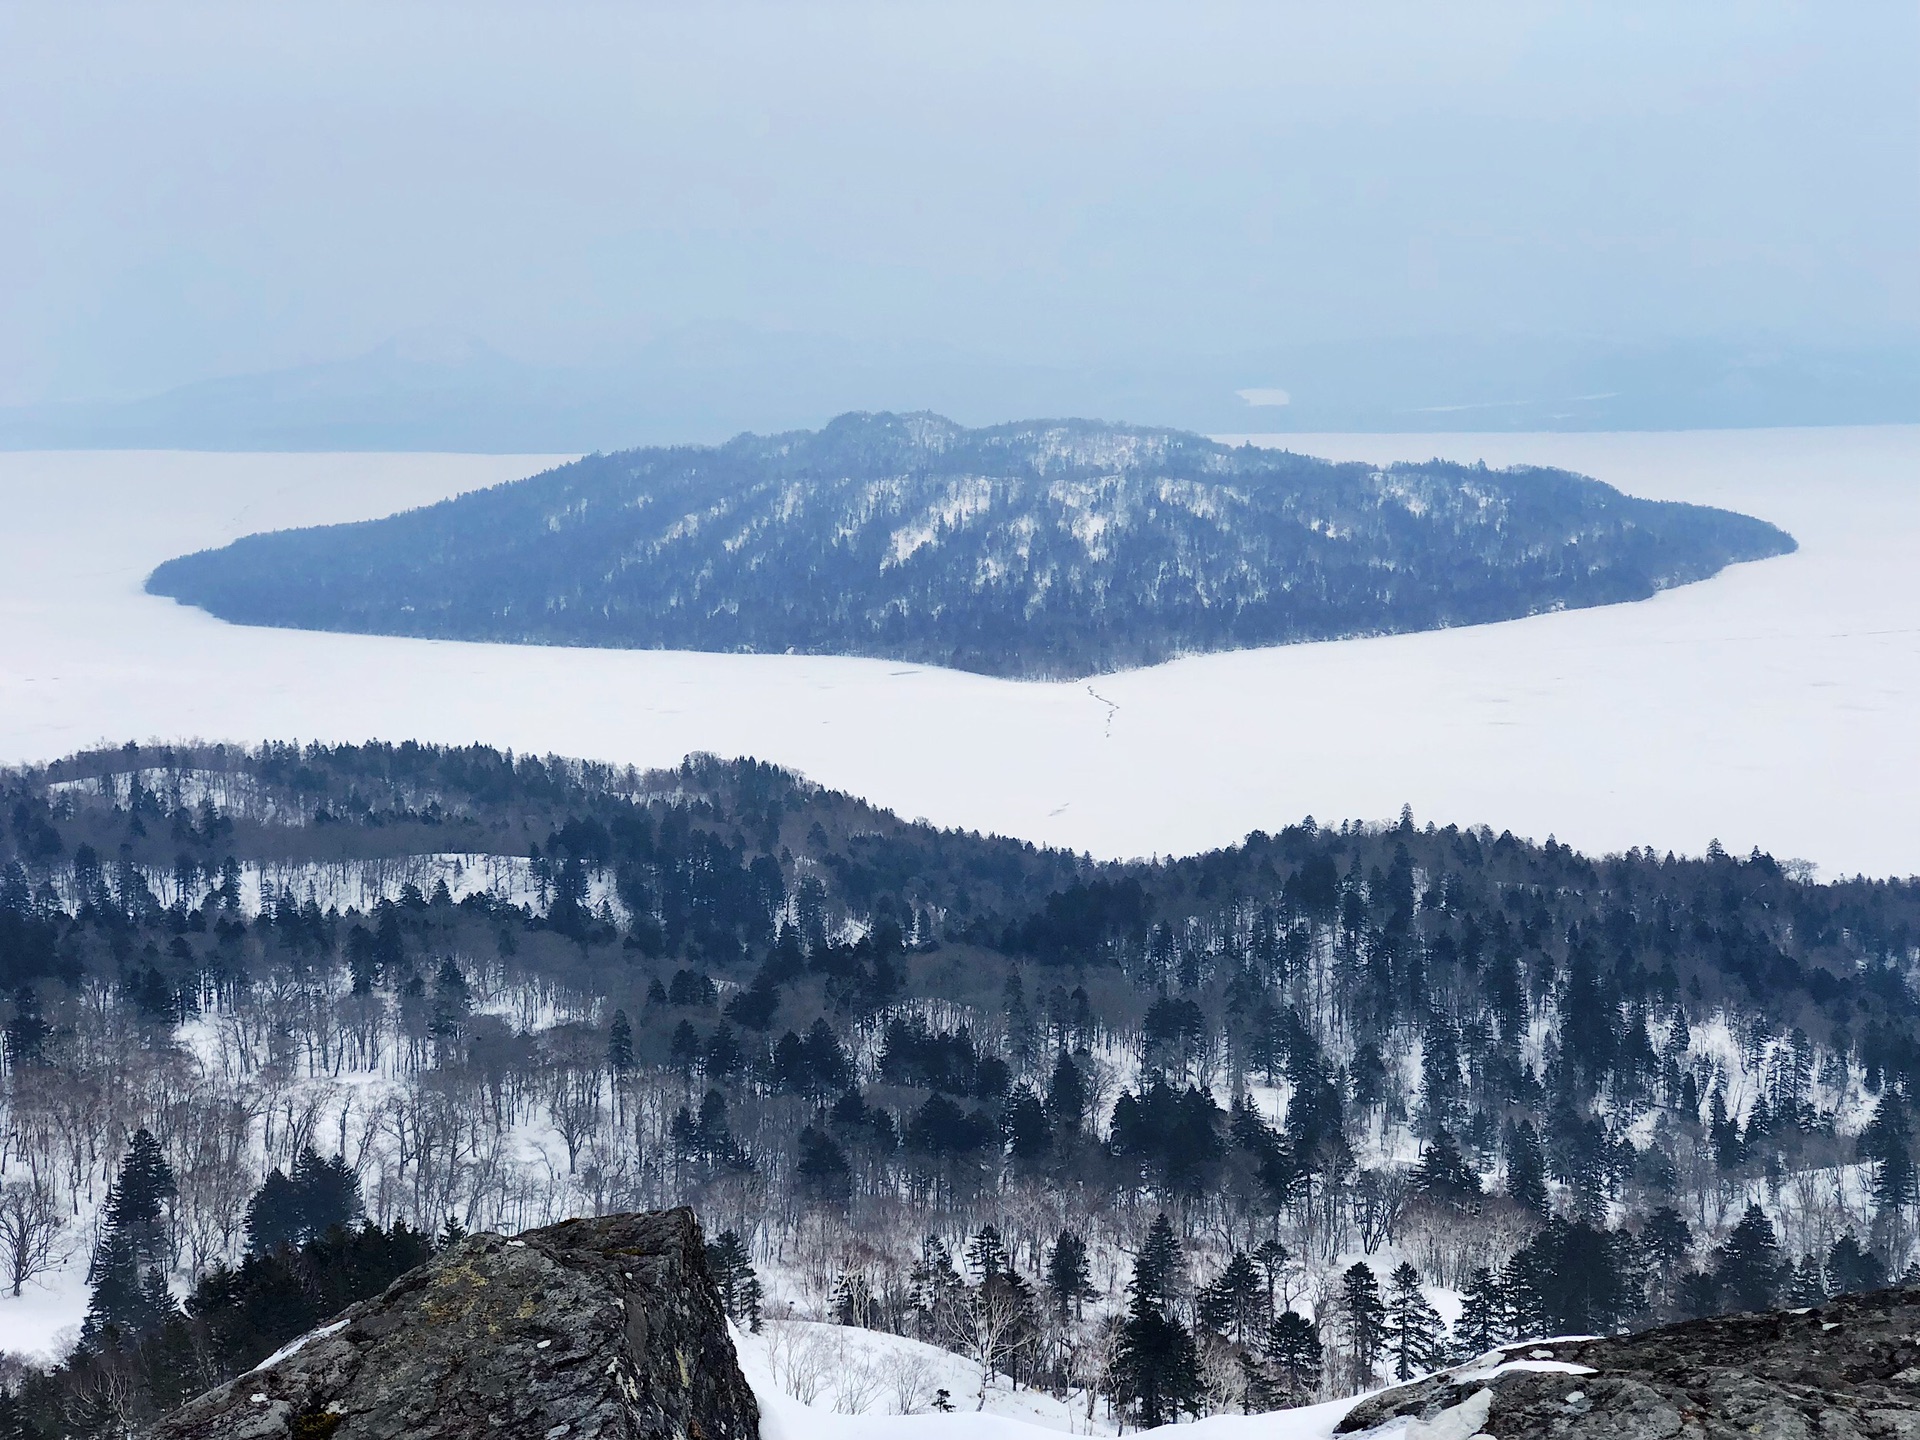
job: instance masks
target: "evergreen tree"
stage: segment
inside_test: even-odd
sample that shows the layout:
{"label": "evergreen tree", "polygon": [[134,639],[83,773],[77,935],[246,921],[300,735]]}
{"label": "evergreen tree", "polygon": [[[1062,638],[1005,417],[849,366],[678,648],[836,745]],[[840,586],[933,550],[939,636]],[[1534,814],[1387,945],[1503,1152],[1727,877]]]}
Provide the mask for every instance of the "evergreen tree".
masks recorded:
{"label": "evergreen tree", "polygon": [[1482,1191],[1479,1177],[1466,1163],[1452,1135],[1442,1128],[1435,1136],[1410,1177],[1414,1192],[1430,1203],[1452,1209],[1466,1209],[1482,1199]]}
{"label": "evergreen tree", "polygon": [[1071,1231],[1063,1230],[1049,1252],[1045,1276],[1046,1289],[1052,1300],[1057,1318],[1064,1323],[1070,1311],[1076,1319],[1081,1315],[1084,1301],[1098,1298],[1098,1291],[1092,1286],[1089,1257],[1085,1242]]}
{"label": "evergreen tree", "polygon": [[631,1023],[624,1009],[617,1009],[614,1014],[609,1029],[607,1055],[609,1070],[617,1077],[625,1075],[634,1069],[635,1055]]}
{"label": "evergreen tree", "polygon": [[966,1252],[966,1263],[980,1284],[1005,1271],[1008,1265],[1007,1251],[997,1228],[990,1223],[982,1226],[969,1243]]}
{"label": "evergreen tree", "polygon": [[1633,1236],[1555,1217],[1509,1260],[1501,1279],[1515,1328],[1518,1334],[1612,1334],[1644,1308],[1637,1245]]}
{"label": "evergreen tree", "polygon": [[1517,1124],[1510,1122],[1504,1132],[1503,1142],[1506,1164],[1505,1190],[1508,1196],[1521,1207],[1541,1216],[1548,1214],[1548,1198],[1545,1159],[1538,1135],[1531,1122],[1523,1120]]}
{"label": "evergreen tree", "polygon": [[1014,1159],[1030,1163],[1042,1161],[1052,1150],[1052,1129],[1045,1106],[1029,1086],[1021,1085],[1016,1090],[1004,1113],[1003,1125]]}
{"label": "evergreen tree", "polygon": [[135,1338],[153,1333],[178,1310],[166,1285],[165,1268],[171,1257],[164,1221],[164,1207],[177,1193],[173,1173],[155,1137],[144,1126],[135,1135],[105,1201],[101,1234],[87,1277],[93,1289],[82,1331],[82,1345],[96,1348],[111,1332]]}
{"label": "evergreen tree", "polygon": [[1386,1312],[1375,1273],[1362,1260],[1350,1267],[1341,1277],[1340,1304],[1348,1355],[1356,1384],[1364,1389],[1373,1383],[1375,1365],[1386,1341]]}
{"label": "evergreen tree", "polygon": [[43,1059],[46,1045],[52,1034],[52,1028],[44,1019],[38,994],[31,986],[23,985],[15,991],[13,1016],[6,1022],[4,1032],[7,1063],[15,1068],[37,1064]]}
{"label": "evergreen tree", "polygon": [[456,1040],[459,1036],[471,1010],[471,989],[454,959],[448,957],[442,961],[435,978],[431,1028],[434,1035],[443,1041]]}
{"label": "evergreen tree", "polygon": [[1460,1318],[1455,1330],[1455,1350],[1461,1360],[1471,1359],[1483,1354],[1511,1337],[1507,1316],[1506,1296],[1498,1278],[1490,1268],[1480,1267],[1473,1271],[1464,1292]]}
{"label": "evergreen tree", "polygon": [[1872,1180],[1872,1192],[1882,1214],[1901,1210],[1920,1201],[1920,1173],[1916,1169],[1910,1119],[1901,1095],[1890,1087],[1882,1093],[1872,1117],[1856,1143],[1861,1158],[1875,1162]]}
{"label": "evergreen tree", "polygon": [[991,1345],[976,1351],[976,1357],[984,1350],[991,1350],[990,1365],[1004,1371],[1018,1389],[1024,1360],[1035,1350],[1038,1341],[1037,1310],[1033,1288],[1007,1263],[985,1278],[971,1295],[969,1309],[975,1321],[974,1334],[976,1343],[990,1339]]}
{"label": "evergreen tree", "polygon": [[165,1315],[140,1347],[140,1372],[147,1400],[158,1414],[171,1411],[206,1388],[204,1370],[188,1318],[180,1313],[168,1296]]}
{"label": "evergreen tree", "polygon": [[1056,1061],[1048,1087],[1047,1110],[1054,1129],[1065,1141],[1079,1133],[1084,1121],[1087,1102],[1086,1081],[1072,1057],[1063,1049]]}
{"label": "evergreen tree", "polygon": [[1248,1351],[1239,1349],[1233,1357],[1240,1374],[1240,1398],[1242,1413],[1248,1415],[1267,1412],[1286,1407],[1290,1403],[1281,1390],[1274,1375],[1272,1366]]}
{"label": "evergreen tree", "polygon": [[1696,1270],[1690,1270],[1681,1276],[1675,1291],[1674,1307],[1682,1317],[1692,1319],[1701,1318],[1718,1313],[1721,1308],[1720,1288],[1711,1274]]}
{"label": "evergreen tree", "polygon": [[1803,1256],[1798,1266],[1791,1268],[1785,1283],[1782,1299],[1788,1307],[1818,1306],[1829,1297],[1828,1281],[1821,1261],[1815,1254],[1809,1253]]}
{"label": "evergreen tree", "polygon": [[1737,1119],[1729,1115],[1722,1092],[1717,1086],[1709,1098],[1708,1134],[1718,1168],[1724,1172],[1736,1171],[1747,1157],[1744,1142]]}
{"label": "evergreen tree", "polygon": [[89,1307],[82,1326],[82,1348],[96,1349],[122,1340],[131,1342],[155,1333],[177,1311],[160,1264],[140,1261],[135,1245],[126,1237],[107,1230],[96,1247],[88,1278],[92,1288]]}
{"label": "evergreen tree", "polygon": [[1162,1211],[1151,1224],[1138,1255],[1130,1288],[1134,1295],[1144,1297],[1156,1310],[1164,1311],[1168,1308],[1178,1287],[1184,1264],[1180,1246],[1167,1215]]}
{"label": "evergreen tree", "polygon": [[802,1129],[795,1143],[795,1175],[803,1192],[814,1200],[831,1205],[845,1205],[851,1195],[851,1167],[843,1149],[828,1133],[811,1124]]}
{"label": "evergreen tree", "polygon": [[1859,1294],[1885,1288],[1888,1282],[1887,1268],[1877,1256],[1861,1245],[1850,1228],[1832,1244],[1827,1255],[1824,1268],[1831,1291],[1836,1294]]}
{"label": "evergreen tree", "polygon": [[1266,1306],[1270,1314],[1274,1312],[1277,1304],[1276,1292],[1280,1275],[1284,1272],[1292,1257],[1286,1246],[1276,1239],[1270,1237],[1255,1247],[1251,1257],[1260,1267],[1266,1288]]}
{"label": "evergreen tree", "polygon": [[1299,1405],[1309,1403],[1320,1386],[1324,1362],[1324,1350],[1317,1323],[1305,1319],[1296,1312],[1288,1310],[1276,1316],[1268,1330],[1265,1349],[1276,1387],[1286,1404]]}
{"label": "evergreen tree", "polygon": [[923,1238],[920,1257],[910,1273],[911,1301],[920,1337],[925,1340],[944,1341],[948,1336],[956,1309],[966,1289],[964,1282],[954,1267],[949,1249],[937,1236],[929,1235]]}
{"label": "evergreen tree", "polygon": [[306,1228],[304,1239],[315,1239],[337,1226],[344,1228],[360,1218],[360,1178],[349,1169],[345,1155],[331,1155],[322,1160],[311,1145],[306,1145],[294,1161],[291,1179],[300,1196],[300,1205]]}
{"label": "evergreen tree", "polygon": [[249,1251],[263,1253],[296,1243],[303,1235],[304,1226],[300,1198],[290,1178],[278,1167],[271,1169],[247,1205],[245,1220]]}
{"label": "evergreen tree", "polygon": [[1661,1206],[1649,1213],[1641,1225],[1639,1233],[1640,1242],[1650,1264],[1657,1271],[1670,1271],[1677,1273],[1690,1259],[1693,1246],[1691,1227],[1678,1211],[1669,1206]]}
{"label": "evergreen tree", "polygon": [[683,1018],[676,1025],[669,1042],[669,1060],[672,1067],[685,1078],[690,1078],[700,1061],[702,1048],[698,1033],[690,1021]]}
{"label": "evergreen tree", "polygon": [[247,1206],[246,1222],[249,1250],[260,1253],[318,1238],[332,1228],[351,1225],[363,1212],[358,1180],[341,1155],[323,1159],[308,1145],[296,1159],[291,1176],[275,1167]]}
{"label": "evergreen tree", "polygon": [[1872,1192],[1881,1213],[1895,1212],[1911,1206],[1920,1198],[1920,1177],[1908,1144],[1896,1142],[1888,1145],[1875,1169],[1872,1180]]}
{"label": "evergreen tree", "polygon": [[724,1022],[717,1026],[708,1040],[701,1061],[704,1075],[710,1080],[724,1080],[738,1073],[744,1066],[744,1057],[732,1028]]}
{"label": "evergreen tree", "polygon": [[1689,1223],[1672,1206],[1662,1206],[1655,1209],[1642,1221],[1638,1238],[1644,1256],[1653,1297],[1659,1309],[1669,1312],[1675,1310],[1679,1279],[1692,1268],[1693,1236]]}
{"label": "evergreen tree", "polygon": [[1132,1410],[1136,1423],[1144,1429],[1174,1422],[1182,1412],[1197,1413],[1200,1379],[1197,1347],[1187,1328],[1155,1307],[1137,1284],[1128,1315],[1122,1325],[1115,1363],[1115,1399]]}
{"label": "evergreen tree", "polygon": [[762,1289],[745,1244],[734,1230],[727,1229],[706,1244],[705,1255],[726,1315],[736,1323],[744,1323],[756,1334],[760,1330]]}
{"label": "evergreen tree", "polygon": [[1863,1129],[1856,1143],[1860,1158],[1871,1160],[1882,1160],[1889,1149],[1896,1145],[1910,1149],[1912,1144],[1911,1126],[1906,1107],[1899,1092],[1890,1088],[1881,1093],[1869,1122]]}
{"label": "evergreen tree", "polygon": [[1218,1276],[1203,1288],[1197,1300],[1198,1319],[1207,1328],[1245,1345],[1249,1335],[1259,1336],[1267,1327],[1271,1318],[1260,1273],[1246,1253],[1237,1250]]}
{"label": "evergreen tree", "polygon": [[32,1422],[26,1410],[10,1385],[0,1384],[0,1440],[41,1440],[41,1432]]}
{"label": "evergreen tree", "polygon": [[1444,1322],[1424,1295],[1419,1272],[1411,1263],[1403,1261],[1391,1274],[1386,1302],[1387,1335],[1396,1378],[1404,1381],[1439,1365],[1443,1352]]}
{"label": "evergreen tree", "polygon": [[351,993],[358,997],[372,996],[378,978],[375,936],[363,926],[356,923],[348,933],[345,948],[351,984]]}
{"label": "evergreen tree", "polygon": [[336,1228],[301,1247],[247,1255],[236,1270],[219,1264],[202,1277],[187,1304],[191,1323],[215,1369],[201,1384],[251,1367],[287,1341],[317,1325],[350,1304],[379,1293],[399,1275],[425,1261],[433,1252],[428,1237],[399,1222],[386,1231],[369,1223],[356,1229]]}
{"label": "evergreen tree", "polygon": [[1744,1311],[1766,1311],[1774,1306],[1784,1277],[1778,1244],[1773,1225],[1759,1205],[1751,1203],[1722,1246],[1716,1250],[1714,1277],[1726,1300]]}
{"label": "evergreen tree", "polygon": [[1132,1409],[1142,1428],[1160,1425],[1195,1407],[1199,1388],[1198,1351],[1190,1331],[1169,1313],[1171,1296],[1182,1265],[1180,1247],[1167,1216],[1161,1212],[1151,1224],[1136,1259],[1130,1290],[1129,1314],[1122,1325],[1115,1367],[1115,1398]]}
{"label": "evergreen tree", "polygon": [[156,1262],[166,1257],[166,1239],[163,1222],[163,1207],[177,1195],[175,1176],[154,1136],[143,1126],[132,1138],[128,1152],[106,1200],[104,1223],[107,1232],[129,1238],[136,1258],[143,1263]]}

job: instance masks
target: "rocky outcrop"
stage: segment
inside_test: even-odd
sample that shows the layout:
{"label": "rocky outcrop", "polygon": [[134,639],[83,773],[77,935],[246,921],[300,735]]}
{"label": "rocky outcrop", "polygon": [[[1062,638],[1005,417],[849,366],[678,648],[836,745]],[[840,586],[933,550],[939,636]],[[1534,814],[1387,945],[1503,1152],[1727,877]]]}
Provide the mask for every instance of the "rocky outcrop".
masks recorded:
{"label": "rocky outcrop", "polygon": [[154,1440],[453,1440],[759,1440],[758,1405],[738,1368],[692,1211],[680,1210],[572,1221],[509,1238],[491,1234],[469,1237],[251,1371],[175,1410],[152,1431]]}
{"label": "rocky outcrop", "polygon": [[1893,1290],[1837,1300],[1808,1310],[1717,1317],[1614,1339],[1539,1342],[1510,1347],[1462,1367],[1363,1400],[1341,1422],[1339,1433],[1361,1432],[1405,1416],[1409,1440],[1468,1440],[1479,1433],[1501,1440],[1555,1440],[1600,1436],[1629,1440],[1905,1440],[1920,1436],[1920,1290]]}

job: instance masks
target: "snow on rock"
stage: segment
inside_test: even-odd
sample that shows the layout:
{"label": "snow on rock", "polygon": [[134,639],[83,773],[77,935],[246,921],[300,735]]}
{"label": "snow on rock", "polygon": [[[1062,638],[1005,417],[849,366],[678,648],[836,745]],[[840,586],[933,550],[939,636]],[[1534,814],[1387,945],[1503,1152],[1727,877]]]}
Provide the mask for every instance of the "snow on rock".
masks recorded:
{"label": "snow on rock", "polygon": [[1468,1440],[1479,1432],[1486,1423],[1491,1407],[1493,1392],[1482,1388],[1457,1405],[1445,1408],[1429,1420],[1409,1420],[1404,1431],[1408,1440]]}
{"label": "snow on rock", "polygon": [[336,1333],[345,1327],[348,1321],[340,1320],[320,1327],[301,1336],[286,1344],[255,1366],[247,1373],[255,1373],[270,1369],[282,1361],[293,1356],[310,1343]]}

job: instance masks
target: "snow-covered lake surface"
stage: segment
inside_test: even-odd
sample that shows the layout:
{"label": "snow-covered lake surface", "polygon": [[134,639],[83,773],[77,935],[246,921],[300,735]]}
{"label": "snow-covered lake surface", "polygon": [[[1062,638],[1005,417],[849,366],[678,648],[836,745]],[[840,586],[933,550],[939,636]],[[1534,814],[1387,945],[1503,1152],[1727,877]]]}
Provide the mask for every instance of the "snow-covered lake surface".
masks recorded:
{"label": "snow-covered lake surface", "polygon": [[1639,844],[1699,853],[1710,840],[1818,861],[1824,873],[1920,873],[1920,427],[1593,435],[1286,436],[1289,447],[1332,457],[1561,464],[1640,495],[1728,505],[1785,526],[1802,549],[1642,603],[1452,631],[1205,656],[1080,684],[1031,685],[875,660],[524,648],[236,628],[140,591],[158,561],[263,528],[368,517],[530,472],[546,461],[502,456],[0,453],[0,761],[44,760],[94,742],[157,738],[476,741],[653,766],[697,750],[774,760],[907,814],[1117,856],[1189,852],[1302,818],[1390,818],[1409,802],[1419,819],[1490,825],[1603,852]]}

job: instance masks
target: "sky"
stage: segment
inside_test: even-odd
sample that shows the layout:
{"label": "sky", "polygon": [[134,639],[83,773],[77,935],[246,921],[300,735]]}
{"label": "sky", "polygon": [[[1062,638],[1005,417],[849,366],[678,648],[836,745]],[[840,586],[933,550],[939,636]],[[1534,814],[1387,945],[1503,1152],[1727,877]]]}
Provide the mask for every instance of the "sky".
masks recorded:
{"label": "sky", "polygon": [[357,355],[397,336],[427,347],[468,337],[535,364],[612,362],[663,335],[793,332],[839,336],[861,347],[937,346],[1020,364],[1153,363],[1274,346],[1401,336],[1588,336],[1623,342],[1754,336],[1822,344],[1908,343],[1920,334],[1920,11],[1913,4],[1779,5],[879,4],[488,6],[0,4],[0,405],[137,395],[201,379]]}

